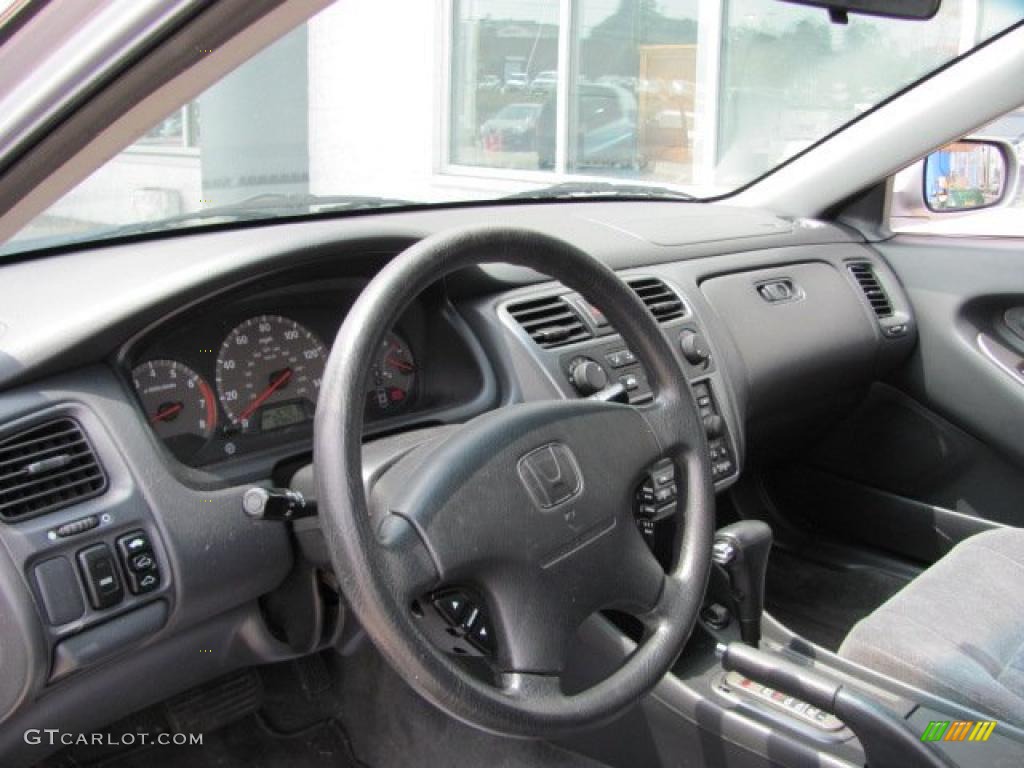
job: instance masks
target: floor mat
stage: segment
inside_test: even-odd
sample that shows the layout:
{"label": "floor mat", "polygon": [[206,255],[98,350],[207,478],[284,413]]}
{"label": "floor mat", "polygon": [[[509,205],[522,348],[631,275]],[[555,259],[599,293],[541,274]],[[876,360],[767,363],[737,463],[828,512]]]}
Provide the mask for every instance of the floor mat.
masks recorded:
{"label": "floor mat", "polygon": [[49,765],[74,766],[88,766],[92,768],[204,768],[291,768],[297,766],[304,768],[361,768],[360,764],[354,760],[346,734],[336,721],[325,721],[294,733],[278,732],[259,715],[251,715],[211,733],[202,734],[202,745],[158,745],[126,751],[93,760],[64,756],[60,761]]}
{"label": "floor mat", "polygon": [[908,579],[870,566],[827,565],[805,558],[783,549],[775,548],[769,558],[766,591],[766,609],[794,632],[823,647],[835,651],[855,623],[869,614],[908,583]]}
{"label": "floor mat", "polygon": [[380,655],[368,644],[352,657],[337,660],[342,668],[343,721],[352,738],[354,753],[371,768],[408,768],[412,766],[442,766],[446,768],[600,768],[602,764],[543,741],[505,738],[477,730],[446,715],[415,693],[383,660]]}
{"label": "floor mat", "polygon": [[103,730],[111,734],[203,733],[202,746],[158,745],[128,748],[121,744],[73,746],[45,761],[40,768],[327,768],[404,768],[408,766],[441,766],[449,768],[599,768],[600,764],[545,742],[503,738],[476,730],[447,716],[417,695],[393,672],[368,642],[355,655],[343,658],[331,652],[233,674],[132,715]]}

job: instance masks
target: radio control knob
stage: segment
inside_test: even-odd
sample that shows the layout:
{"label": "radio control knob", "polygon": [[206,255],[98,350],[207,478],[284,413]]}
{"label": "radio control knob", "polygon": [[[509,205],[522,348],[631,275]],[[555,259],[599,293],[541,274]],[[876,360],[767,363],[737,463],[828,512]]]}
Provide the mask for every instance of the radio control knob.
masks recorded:
{"label": "radio control knob", "polygon": [[696,331],[687,329],[683,331],[680,336],[680,344],[683,355],[686,360],[693,365],[704,365],[711,357],[711,352],[706,340],[702,334]]}
{"label": "radio control knob", "polygon": [[608,384],[608,376],[602,366],[589,358],[581,358],[570,363],[569,376],[570,382],[581,396],[587,397],[603,390]]}

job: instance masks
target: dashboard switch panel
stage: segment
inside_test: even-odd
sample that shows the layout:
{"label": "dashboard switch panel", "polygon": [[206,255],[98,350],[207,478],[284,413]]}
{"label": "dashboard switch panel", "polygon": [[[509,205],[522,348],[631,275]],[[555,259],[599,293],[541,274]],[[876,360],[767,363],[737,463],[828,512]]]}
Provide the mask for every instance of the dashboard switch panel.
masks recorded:
{"label": "dashboard switch panel", "polygon": [[160,578],[159,567],[148,536],[145,531],[138,530],[121,537],[117,540],[117,545],[127,578],[128,586],[131,593],[136,595],[149,593],[156,590],[160,584]]}
{"label": "dashboard switch panel", "polygon": [[709,381],[701,381],[693,385],[693,392],[707,435],[713,481],[718,482],[734,474],[737,468],[731,446],[727,425],[718,408]]}
{"label": "dashboard switch panel", "polygon": [[124,591],[111,551],[105,543],[99,543],[81,551],[77,555],[82,578],[92,606],[97,610],[109,608],[121,602],[124,596]]}

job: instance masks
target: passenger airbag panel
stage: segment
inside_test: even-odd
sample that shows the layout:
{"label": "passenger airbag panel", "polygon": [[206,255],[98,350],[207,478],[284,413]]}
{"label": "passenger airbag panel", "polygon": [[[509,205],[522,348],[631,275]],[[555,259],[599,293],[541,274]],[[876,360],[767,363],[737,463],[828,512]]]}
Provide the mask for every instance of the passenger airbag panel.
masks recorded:
{"label": "passenger airbag panel", "polygon": [[[820,261],[718,276],[703,281],[701,289],[731,335],[746,366],[749,386],[748,417],[753,417],[868,383],[873,376],[877,341],[876,332],[861,300],[846,277],[832,265]],[[772,294],[764,286],[788,285],[794,293],[785,300],[771,300]]]}

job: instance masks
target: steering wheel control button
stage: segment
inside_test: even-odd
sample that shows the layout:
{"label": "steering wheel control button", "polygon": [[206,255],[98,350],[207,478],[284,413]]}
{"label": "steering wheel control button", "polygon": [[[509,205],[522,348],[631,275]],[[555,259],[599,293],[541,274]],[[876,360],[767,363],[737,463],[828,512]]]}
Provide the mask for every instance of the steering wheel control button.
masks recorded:
{"label": "steering wheel control button", "polygon": [[493,629],[482,603],[461,590],[456,590],[443,593],[433,599],[433,605],[445,623],[449,637],[463,639],[483,654],[493,654],[494,647]]}
{"label": "steering wheel control button", "polygon": [[481,615],[470,630],[467,636],[470,641],[479,649],[485,653],[489,654],[494,651],[494,645],[493,632],[486,618]]}
{"label": "steering wheel control button", "polygon": [[637,526],[650,548],[654,549],[657,527],[657,523],[674,515],[676,511],[676,500],[678,489],[675,479],[675,468],[669,460],[657,463],[648,473],[646,478],[636,492],[636,503],[634,514]]}
{"label": "steering wheel control button", "polygon": [[449,593],[435,600],[435,606],[445,620],[450,624],[454,626],[461,625],[463,616],[467,613],[470,603],[469,599],[463,594],[459,592]]}
{"label": "steering wheel control button", "polygon": [[82,577],[92,606],[98,610],[108,608],[120,603],[124,596],[124,590],[116,569],[113,556],[109,548],[104,542],[80,551],[77,556]]}

